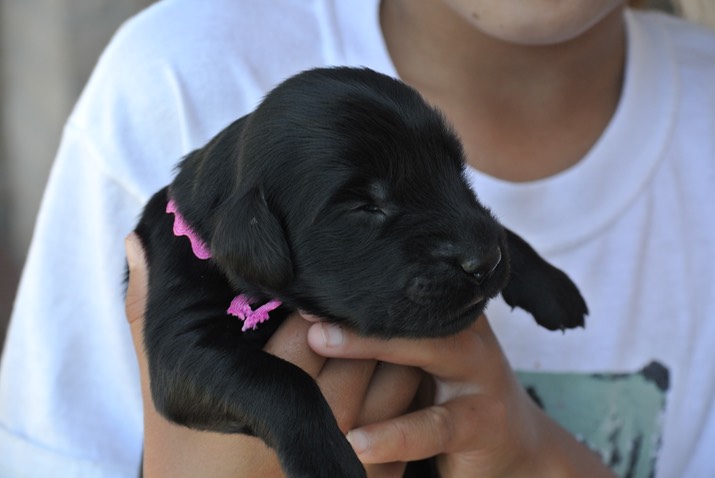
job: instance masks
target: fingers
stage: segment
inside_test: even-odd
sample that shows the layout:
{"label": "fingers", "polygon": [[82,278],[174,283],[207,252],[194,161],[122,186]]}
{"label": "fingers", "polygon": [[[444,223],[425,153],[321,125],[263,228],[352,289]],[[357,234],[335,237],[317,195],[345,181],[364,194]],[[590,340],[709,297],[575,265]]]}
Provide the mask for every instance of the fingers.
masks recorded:
{"label": "fingers", "polygon": [[330,404],[339,427],[343,433],[356,426],[363,407],[363,403],[376,366],[376,360],[358,360],[332,359],[327,362],[316,381],[328,403]]}
{"label": "fingers", "polygon": [[[321,386],[329,403],[343,403],[339,408],[333,408],[340,428],[344,433],[350,428],[370,423],[380,422],[403,414],[411,404],[423,374],[417,369],[374,361],[330,359],[322,373],[335,374],[332,380],[328,380],[329,387]],[[403,476],[406,464],[402,462],[392,462],[384,460],[378,463],[364,464],[368,478],[397,478]],[[352,382],[344,372],[343,366],[354,366]],[[362,378],[356,394],[355,379],[356,375]],[[362,375],[356,367],[363,366]],[[360,393],[360,387],[368,387]],[[321,384],[321,376],[317,381]]]}
{"label": "fingers", "polygon": [[[296,313],[291,314],[266,344],[265,350],[300,367],[315,379],[332,410],[343,433],[357,425],[364,398],[376,364],[375,360],[354,360],[334,359],[329,361],[324,357],[315,353],[307,344],[306,337],[311,324]],[[381,419],[388,418],[384,414]]]}
{"label": "fingers", "polygon": [[[347,437],[360,459],[365,463],[402,462],[418,460],[461,449],[467,445],[487,449],[499,439],[493,432],[501,429],[501,423],[505,418],[505,410],[497,401],[481,396],[464,396],[441,405],[436,405],[386,421],[349,431]],[[476,425],[482,432],[473,430]],[[475,436],[479,442],[475,444]]]}
{"label": "fingers", "polygon": [[431,374],[457,380],[465,379],[473,374],[474,364],[481,363],[481,359],[496,356],[493,352],[499,348],[498,344],[485,317],[480,317],[470,328],[454,336],[436,339],[409,339],[395,338],[389,340],[359,337],[355,333],[336,324],[321,322],[312,325],[308,333],[308,342],[312,349],[323,356],[346,358],[373,358],[381,361],[421,368]]}
{"label": "fingers", "polygon": [[396,463],[372,464],[364,464],[366,473],[368,478],[402,478],[405,474],[406,463],[400,462],[394,462]]}
{"label": "fingers", "polygon": [[[411,402],[420,380],[421,374],[417,370],[389,364],[381,364],[378,368],[376,360],[328,359],[315,353],[307,344],[306,336],[312,323],[320,320],[310,315],[305,321],[297,314],[292,314],[267,343],[265,350],[300,366],[314,378],[331,408],[341,431],[346,434],[349,429],[362,424],[385,420],[399,415],[405,411]],[[403,476],[405,463],[382,463],[366,465],[367,475],[371,478],[395,478]]]}
{"label": "fingers", "polygon": [[316,353],[306,345],[306,336],[310,327],[310,323],[302,319],[298,313],[292,313],[271,337],[263,349],[271,354],[290,362],[296,365],[308,373],[311,377],[316,378],[321,371],[326,361],[326,358]]}
{"label": "fingers", "polygon": [[[362,462],[372,464],[410,461],[469,450],[494,450],[504,443],[511,443],[508,433],[514,429],[509,417],[514,410],[516,383],[507,361],[485,317],[480,317],[470,328],[451,337],[432,339],[383,339],[359,337],[348,329],[324,322],[313,324],[308,333],[308,342],[315,351],[333,359],[337,357],[358,359],[371,358],[400,365],[420,368],[432,376],[434,388],[433,405],[408,414],[395,413],[393,418],[376,422],[374,415],[364,422],[369,424],[350,431],[347,436]],[[380,381],[377,371],[371,387]],[[369,390],[365,404],[371,403]]]}
{"label": "fingers", "polygon": [[380,362],[377,366],[364,397],[363,405],[355,425],[360,426],[383,421],[405,413],[413,402],[418,389],[423,378],[422,372],[416,368]]}

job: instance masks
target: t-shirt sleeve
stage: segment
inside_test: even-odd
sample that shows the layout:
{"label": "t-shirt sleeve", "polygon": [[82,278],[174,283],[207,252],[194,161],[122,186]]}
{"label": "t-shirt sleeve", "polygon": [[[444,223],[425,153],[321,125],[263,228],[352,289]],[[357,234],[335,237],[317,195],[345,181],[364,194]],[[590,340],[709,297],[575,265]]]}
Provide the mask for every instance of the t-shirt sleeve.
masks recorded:
{"label": "t-shirt sleeve", "polygon": [[[123,307],[124,254],[122,238],[131,230],[142,201],[99,167],[95,152],[81,133],[68,124],[48,182],[16,301],[0,371],[0,469],[23,470],[8,476],[44,476],[44,470],[93,469],[91,476],[113,476],[112,466],[140,461],[142,416],[138,375],[134,353]],[[116,464],[98,461],[107,449],[115,451]]]}

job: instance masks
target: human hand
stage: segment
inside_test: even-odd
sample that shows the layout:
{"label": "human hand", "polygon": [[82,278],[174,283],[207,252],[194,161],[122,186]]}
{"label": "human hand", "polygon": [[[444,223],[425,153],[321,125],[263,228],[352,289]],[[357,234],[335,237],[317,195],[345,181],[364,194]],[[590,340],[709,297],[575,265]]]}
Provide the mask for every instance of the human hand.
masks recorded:
{"label": "human hand", "polygon": [[[144,411],[144,447],[143,470],[146,478],[196,476],[229,477],[244,476],[283,477],[276,454],[259,439],[243,435],[232,435],[198,431],[174,424],[163,418],[155,409],[150,393],[147,360],[143,340],[143,327],[146,302],[148,274],[141,244],[136,234],[130,234],[125,242],[130,273],[126,301],[126,315],[130,326],[139,365]],[[298,314],[292,314],[270,339],[265,350],[299,366],[315,379],[331,407],[341,429],[345,432],[352,428],[398,416],[405,412],[411,402],[422,376],[415,368],[386,364],[376,368],[376,360],[328,359],[313,352],[307,345],[306,337],[311,324]],[[402,476],[404,463],[383,463],[365,466],[370,478],[385,478]]]}
{"label": "human hand", "polygon": [[441,477],[499,477],[540,476],[615,477],[597,456],[549,418],[535,405],[518,382],[486,318],[481,316],[470,328],[452,337],[436,339],[398,339],[384,340],[360,337],[336,324],[316,323],[308,333],[309,344],[317,352],[327,357],[370,359],[420,368],[434,377],[434,395],[433,404],[408,414],[351,430],[347,436],[363,463],[405,462],[435,456]]}

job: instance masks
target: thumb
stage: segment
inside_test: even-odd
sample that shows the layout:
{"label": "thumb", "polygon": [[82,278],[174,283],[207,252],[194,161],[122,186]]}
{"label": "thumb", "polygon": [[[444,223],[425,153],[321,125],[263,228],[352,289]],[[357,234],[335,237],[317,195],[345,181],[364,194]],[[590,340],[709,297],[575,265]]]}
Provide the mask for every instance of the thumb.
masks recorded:
{"label": "thumb", "polygon": [[146,300],[148,281],[144,253],[141,243],[136,233],[132,232],[125,239],[125,245],[128,267],[128,279],[125,303],[125,310],[128,322],[132,328],[132,334],[135,335],[135,329],[141,329],[141,324],[143,321],[146,305]]}
{"label": "thumb", "polygon": [[128,267],[128,279],[125,303],[125,311],[135,349],[142,378],[142,387],[145,392],[148,384],[147,371],[147,359],[144,347],[143,332],[144,321],[147,299],[148,277],[144,252],[139,238],[133,231],[125,239],[125,245]]}
{"label": "thumb", "polygon": [[153,466],[154,461],[153,450],[157,441],[154,437],[161,436],[160,430],[166,429],[168,423],[163,421],[155,410],[150,393],[150,388],[147,356],[144,345],[143,334],[144,318],[147,300],[148,278],[145,256],[141,242],[136,233],[132,232],[125,239],[125,246],[128,268],[128,279],[125,306],[126,317],[129,324],[138,364],[140,375],[144,412],[145,444],[144,466]]}

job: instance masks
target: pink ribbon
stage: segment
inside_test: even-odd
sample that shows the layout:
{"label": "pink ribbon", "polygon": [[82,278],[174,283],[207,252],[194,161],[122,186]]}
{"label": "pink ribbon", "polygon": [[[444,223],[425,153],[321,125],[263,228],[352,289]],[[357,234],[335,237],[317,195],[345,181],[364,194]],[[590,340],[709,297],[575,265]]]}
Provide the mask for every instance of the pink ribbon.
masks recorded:
{"label": "pink ribbon", "polygon": [[208,246],[188,224],[180,213],[173,199],[170,199],[167,204],[166,211],[168,213],[172,213],[175,215],[175,219],[173,229],[174,235],[178,237],[183,235],[188,237],[193,251],[196,257],[203,260],[211,258],[211,252]]}

